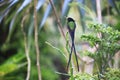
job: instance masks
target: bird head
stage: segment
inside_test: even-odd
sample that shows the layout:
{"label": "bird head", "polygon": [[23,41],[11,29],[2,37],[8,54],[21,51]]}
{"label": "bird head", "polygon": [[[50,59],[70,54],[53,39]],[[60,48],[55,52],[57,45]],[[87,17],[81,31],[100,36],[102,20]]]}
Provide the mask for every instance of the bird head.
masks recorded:
{"label": "bird head", "polygon": [[70,17],[66,17],[67,21],[67,26],[69,30],[70,31],[74,31],[76,27],[75,20],[74,19]]}
{"label": "bird head", "polygon": [[74,22],[74,19],[70,17],[67,17],[67,21],[69,22],[73,21],[71,22]]}

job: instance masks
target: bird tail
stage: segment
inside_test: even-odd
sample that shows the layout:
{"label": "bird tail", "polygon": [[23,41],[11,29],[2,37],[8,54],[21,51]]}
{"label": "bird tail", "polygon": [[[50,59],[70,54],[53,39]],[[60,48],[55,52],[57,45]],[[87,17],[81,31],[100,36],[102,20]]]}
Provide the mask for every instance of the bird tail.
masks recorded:
{"label": "bird tail", "polygon": [[75,57],[77,65],[77,68],[79,72],[79,65],[77,55],[74,43],[72,43],[72,45],[74,49]]}

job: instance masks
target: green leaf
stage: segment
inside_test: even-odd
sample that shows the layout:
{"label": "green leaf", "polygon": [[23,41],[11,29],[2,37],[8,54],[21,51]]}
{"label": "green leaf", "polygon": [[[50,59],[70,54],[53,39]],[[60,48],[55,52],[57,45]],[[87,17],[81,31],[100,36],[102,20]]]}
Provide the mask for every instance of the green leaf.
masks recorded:
{"label": "green leaf", "polygon": [[53,46],[53,45],[48,42],[45,42],[45,43],[53,48],[62,54],[65,58],[66,60],[67,58],[63,52],[63,51],[58,48]]}
{"label": "green leaf", "polygon": [[20,53],[18,54],[17,54],[10,58],[5,62],[1,65],[0,66],[0,76],[3,76],[16,70],[26,65],[28,63],[24,62],[26,63],[19,63],[24,57],[25,59],[25,55],[24,55]]}

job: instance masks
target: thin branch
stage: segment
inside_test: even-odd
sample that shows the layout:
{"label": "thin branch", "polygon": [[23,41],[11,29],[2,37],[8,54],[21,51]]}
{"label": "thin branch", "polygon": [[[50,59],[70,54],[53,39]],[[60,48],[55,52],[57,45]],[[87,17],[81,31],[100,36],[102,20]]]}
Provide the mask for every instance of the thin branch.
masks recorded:
{"label": "thin branch", "polygon": [[21,24],[21,28],[24,38],[25,51],[26,56],[27,60],[27,64],[28,62],[27,67],[27,73],[26,80],[29,80],[30,79],[30,75],[31,65],[31,61],[29,56],[29,52],[27,40],[26,34],[24,30],[24,24],[23,26],[25,19],[26,21],[27,15],[29,11],[27,10],[26,14],[25,15],[22,20]]}
{"label": "thin branch", "polygon": [[40,61],[40,52],[38,44],[38,32],[37,19],[37,11],[36,10],[37,0],[34,0],[34,34],[35,42],[36,56],[37,66],[38,72],[38,76],[39,80],[43,80],[41,79],[41,75],[40,64],[39,59]]}

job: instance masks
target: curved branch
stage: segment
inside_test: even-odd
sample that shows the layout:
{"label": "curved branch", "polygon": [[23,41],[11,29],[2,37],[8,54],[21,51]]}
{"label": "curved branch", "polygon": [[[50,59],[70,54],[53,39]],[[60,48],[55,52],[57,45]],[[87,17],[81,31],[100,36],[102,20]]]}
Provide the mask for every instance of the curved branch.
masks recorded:
{"label": "curved branch", "polygon": [[36,10],[37,0],[34,0],[34,36],[35,42],[36,56],[37,66],[38,72],[38,76],[39,80],[41,80],[41,73],[39,59],[40,61],[39,57],[40,59],[40,52],[38,42],[38,32],[37,19],[37,11]]}

